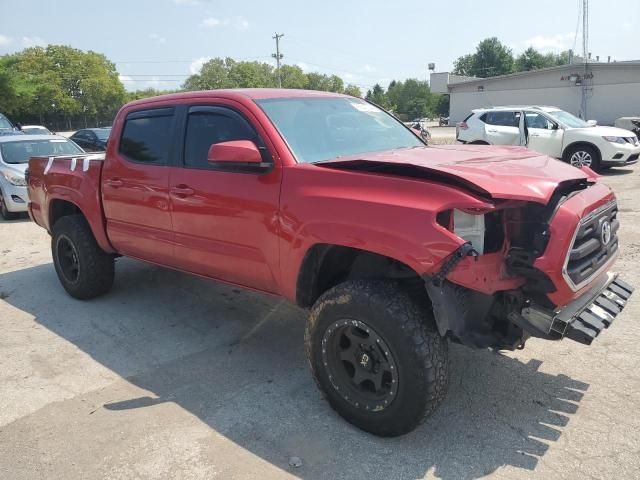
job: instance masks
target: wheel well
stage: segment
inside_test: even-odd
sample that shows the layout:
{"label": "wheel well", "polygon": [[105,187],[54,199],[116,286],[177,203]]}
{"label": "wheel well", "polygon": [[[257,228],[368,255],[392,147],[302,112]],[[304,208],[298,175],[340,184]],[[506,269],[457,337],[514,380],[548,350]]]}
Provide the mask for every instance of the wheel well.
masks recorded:
{"label": "wheel well", "polygon": [[485,141],[479,140],[475,140],[477,141],[469,142],[469,144],[474,145],[489,145],[489,143]]}
{"label": "wheel well", "polygon": [[56,199],[51,201],[49,209],[49,228],[52,228],[59,219],[65,216],[77,214],[83,214],[81,210],[74,204],[65,200]]}
{"label": "wheel well", "polygon": [[409,289],[410,294],[428,299],[423,280],[414,270],[405,264],[393,258],[367,251],[354,248],[327,244],[316,244],[307,251],[297,280],[296,303],[303,308],[308,308],[312,306],[320,295],[334,286],[347,280],[364,279],[396,279]]}
{"label": "wheel well", "polygon": [[566,146],[563,152],[562,158],[566,161],[568,160],[568,153],[573,149],[577,147],[588,147],[594,149],[598,155],[601,160],[602,155],[599,149],[596,145],[589,142],[583,141],[576,141]]}

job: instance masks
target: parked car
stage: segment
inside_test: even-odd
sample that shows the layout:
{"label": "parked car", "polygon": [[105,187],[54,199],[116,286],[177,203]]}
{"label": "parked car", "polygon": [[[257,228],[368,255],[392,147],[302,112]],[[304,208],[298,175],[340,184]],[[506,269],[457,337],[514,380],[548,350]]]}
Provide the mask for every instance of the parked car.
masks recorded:
{"label": "parked car", "polygon": [[594,122],[587,122],[569,113],[554,107],[528,106],[508,106],[487,108],[474,110],[465,120],[457,125],[456,137],[459,142],[469,144],[522,145],[536,151],[568,162],[577,167],[586,166],[595,170],[608,167],[629,165],[637,162],[640,155],[640,142],[633,132],[618,128],[603,126],[596,126]]}
{"label": "parked car", "polygon": [[69,138],[76,143],[86,151],[89,152],[100,152],[106,150],[107,142],[111,131],[111,127],[107,127],[103,128],[90,128],[78,130]]}
{"label": "parked car", "polygon": [[0,113],[0,136],[5,135],[9,135],[22,134],[9,120],[7,117]]}
{"label": "parked car", "polygon": [[68,154],[80,154],[84,153],[78,146],[62,137],[53,137],[49,135],[12,135],[10,136],[0,136],[0,215],[7,220],[16,218],[21,212],[27,212],[27,205],[28,199],[25,176],[25,172],[30,156],[46,156]]}
{"label": "parked car", "polygon": [[615,195],[590,169],[580,169],[519,147],[427,146],[395,118],[367,101],[339,94],[283,89],[251,89],[188,92],[139,100],[125,105],[117,114],[106,154],[83,157],[33,157],[28,165],[29,211],[33,220],[51,234],[53,263],[62,286],[73,298],[89,299],[106,293],[114,283],[114,258],[124,255],[282,297],[310,311],[304,337],[306,353],[315,379],[333,408],[358,427],[379,435],[398,435],[410,431],[444,399],[448,378],[448,340],[474,348],[521,349],[530,336],[559,341],[563,336],[588,345],[621,311],[634,289],[609,271],[618,255],[619,218]]}
{"label": "parked car", "polygon": [[33,135],[54,135],[50,130],[43,126],[37,125],[22,125],[20,129],[24,134]]}

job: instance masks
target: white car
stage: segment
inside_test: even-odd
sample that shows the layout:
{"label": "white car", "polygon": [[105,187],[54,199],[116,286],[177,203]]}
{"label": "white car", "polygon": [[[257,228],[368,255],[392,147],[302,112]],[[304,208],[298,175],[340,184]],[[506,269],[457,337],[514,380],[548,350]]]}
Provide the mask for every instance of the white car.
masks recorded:
{"label": "white car", "polygon": [[587,166],[595,170],[615,166],[624,166],[637,162],[640,155],[640,144],[634,132],[618,128],[602,126],[597,126],[591,121],[587,122],[567,112],[554,107],[538,106],[506,106],[473,110],[471,114],[456,127],[456,138],[460,143],[471,144],[523,145],[540,153],[566,161],[577,167]]}
{"label": "white car", "polygon": [[45,127],[40,125],[23,125],[19,128],[24,134],[33,135],[54,135],[51,131]]}
{"label": "white car", "polygon": [[42,156],[84,154],[83,150],[74,143],[64,137],[48,135],[5,135],[0,137],[0,216],[6,220],[15,219],[21,212],[27,212],[28,201],[27,188],[25,173],[31,156]]}

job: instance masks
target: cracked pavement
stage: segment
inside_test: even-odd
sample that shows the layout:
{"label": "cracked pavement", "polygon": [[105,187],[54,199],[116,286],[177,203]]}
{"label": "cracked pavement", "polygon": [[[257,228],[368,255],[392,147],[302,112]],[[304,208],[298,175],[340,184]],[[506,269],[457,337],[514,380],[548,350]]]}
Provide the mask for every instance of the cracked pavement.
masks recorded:
{"label": "cracked pavement", "polygon": [[[531,339],[524,350],[497,354],[451,346],[451,382],[446,401],[420,428],[402,438],[380,439],[353,428],[334,413],[317,390],[307,368],[302,341],[305,312],[269,296],[244,291],[128,259],[118,259],[115,287],[107,296],[88,302],[74,301],[63,292],[52,267],[47,233],[27,220],[0,223],[0,439],[0,479],[91,478],[302,478],[467,479],[485,477],[505,479],[536,478],[640,478],[640,294],[636,293],[622,315],[589,347],[566,340],[554,343]],[[621,219],[621,255],[615,267],[629,284],[640,285],[640,209],[636,202],[640,181],[632,168],[608,172],[604,180],[617,192]],[[289,457],[300,457],[302,466],[289,466]]]}

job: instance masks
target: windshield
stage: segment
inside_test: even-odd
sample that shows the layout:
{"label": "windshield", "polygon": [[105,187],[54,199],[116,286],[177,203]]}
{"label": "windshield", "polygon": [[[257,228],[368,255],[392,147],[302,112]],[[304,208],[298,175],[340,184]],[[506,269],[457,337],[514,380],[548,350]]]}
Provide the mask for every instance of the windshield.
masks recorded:
{"label": "windshield", "polygon": [[32,156],[41,156],[58,155],[84,153],[81,149],[71,142],[65,139],[53,139],[51,140],[24,140],[0,143],[0,151],[2,159],[5,163],[16,164],[27,163]]}
{"label": "windshield", "polygon": [[569,113],[564,111],[559,110],[555,111],[546,112],[554,119],[568,127],[573,128],[580,128],[589,127],[589,124],[583,120]]}
{"label": "windshield", "polygon": [[256,101],[269,117],[286,141],[299,162],[310,163],[333,159],[338,157],[377,151],[424,146],[422,142],[401,123],[390,115],[371,104],[359,99],[351,98],[326,98],[293,98],[260,100]]}
{"label": "windshield", "polygon": [[96,135],[98,139],[103,140],[107,140],[110,134],[111,128],[105,128],[101,129],[97,129],[93,131]]}
{"label": "windshield", "polygon": [[23,133],[31,135],[48,135],[52,133],[47,129],[43,127],[23,127],[22,130]]}
{"label": "windshield", "polygon": [[13,129],[13,125],[3,116],[0,115],[0,129]]}

